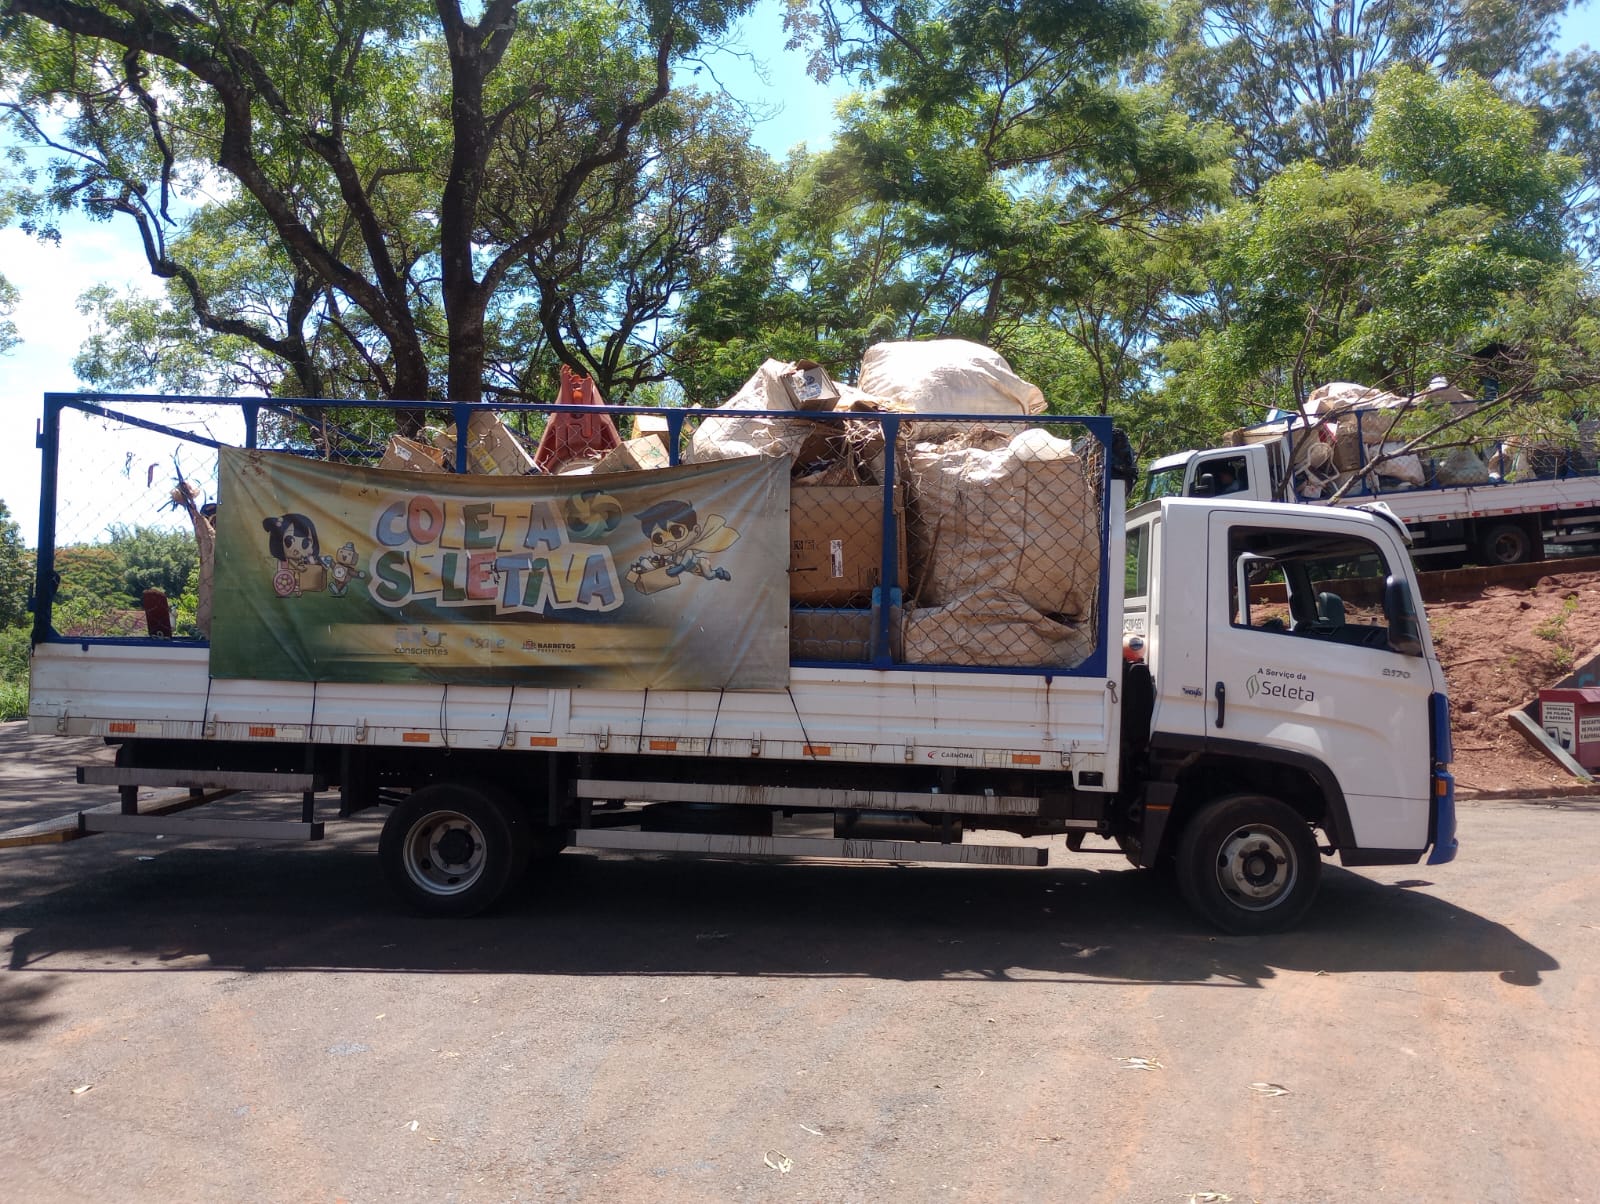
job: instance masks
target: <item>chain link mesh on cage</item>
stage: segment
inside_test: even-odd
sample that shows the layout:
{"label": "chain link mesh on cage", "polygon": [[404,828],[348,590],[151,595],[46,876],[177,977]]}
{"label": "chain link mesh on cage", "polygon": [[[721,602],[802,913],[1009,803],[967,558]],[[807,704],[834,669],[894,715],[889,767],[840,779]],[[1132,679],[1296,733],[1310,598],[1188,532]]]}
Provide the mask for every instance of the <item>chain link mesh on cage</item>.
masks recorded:
{"label": "chain link mesh on cage", "polygon": [[[829,412],[779,415],[724,411],[686,416],[678,444],[681,462],[696,463],[754,455],[786,457],[792,462],[789,571],[791,660],[796,663],[1070,672],[1090,659],[1100,640],[1107,456],[1098,438],[1081,422],[1038,419],[929,420],[898,412]],[[58,610],[92,591],[105,571],[107,544],[139,528],[206,537],[202,508],[217,500],[217,444],[245,445],[245,408],[256,405],[255,446],[339,463],[396,468],[396,413],[393,408],[180,399],[62,410],[57,471],[55,558]],[[453,469],[459,415],[447,408],[427,411],[414,439],[400,435],[398,444],[427,454],[408,466],[436,472]],[[608,459],[579,458],[556,467],[561,474],[662,466],[668,457],[664,440],[658,454],[640,445]],[[494,439],[511,439],[529,459],[549,415],[521,408],[490,425]],[[114,630],[56,629],[74,636],[144,634],[139,610],[131,610]],[[609,408],[623,438],[640,438],[638,416]],[[487,452],[469,424],[465,457],[473,468]]]}

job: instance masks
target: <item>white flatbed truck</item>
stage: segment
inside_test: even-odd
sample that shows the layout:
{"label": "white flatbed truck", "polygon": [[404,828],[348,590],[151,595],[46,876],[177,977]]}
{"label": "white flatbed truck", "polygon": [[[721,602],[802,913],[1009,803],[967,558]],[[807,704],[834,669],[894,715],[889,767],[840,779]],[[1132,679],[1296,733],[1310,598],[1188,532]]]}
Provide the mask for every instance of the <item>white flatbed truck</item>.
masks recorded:
{"label": "white flatbed truck", "polygon": [[[316,793],[338,788],[341,814],[378,804],[391,808],[377,849],[388,881],[411,907],[431,914],[468,915],[492,906],[528,866],[567,847],[746,857],[813,857],[1014,866],[1043,865],[1062,843],[1078,851],[1088,836],[1115,842],[1136,867],[1173,867],[1186,901],[1216,927],[1239,934],[1283,930],[1312,905],[1324,854],[1351,866],[1449,861],[1457,852],[1445,679],[1432,649],[1401,527],[1377,513],[1225,500],[1164,499],[1124,513],[1131,470],[1104,419],[1078,419],[1087,454],[1099,458],[1101,588],[1090,621],[1095,650],[1078,665],[928,667],[903,663],[883,645],[854,664],[795,656],[782,690],[661,691],[518,685],[369,684],[213,677],[204,640],[87,638],[56,633],[50,621],[65,416],[186,433],[137,414],[146,398],[50,394],[41,435],[46,464],[29,731],[104,738],[117,746],[117,764],[82,772],[123,792],[121,813],[83,812],[84,831],[319,838]],[[304,793],[301,819],[274,824],[192,816],[139,815],[138,789],[155,786]],[[1143,637],[1143,660],[1122,656],[1124,628]],[[890,465],[903,419],[883,416]],[[238,406],[238,401],[164,398],[161,405]],[[262,412],[247,410],[248,442],[256,446]],[[453,407],[462,432],[475,407]],[[899,570],[886,553],[885,583]]]}
{"label": "white flatbed truck", "polygon": [[[1545,559],[1547,545],[1600,544],[1600,474],[1573,473],[1464,486],[1440,485],[1359,488],[1339,498],[1335,505],[1360,506],[1380,499],[1409,530],[1413,556],[1426,562],[1425,567],[1443,568],[1465,559],[1492,567]],[[1296,496],[1289,466],[1293,440],[1287,435],[1281,440],[1175,453],[1153,461],[1137,495],[1143,500],[1167,496],[1215,497],[1216,482],[1231,475],[1241,496],[1262,500],[1317,505],[1327,503]]]}

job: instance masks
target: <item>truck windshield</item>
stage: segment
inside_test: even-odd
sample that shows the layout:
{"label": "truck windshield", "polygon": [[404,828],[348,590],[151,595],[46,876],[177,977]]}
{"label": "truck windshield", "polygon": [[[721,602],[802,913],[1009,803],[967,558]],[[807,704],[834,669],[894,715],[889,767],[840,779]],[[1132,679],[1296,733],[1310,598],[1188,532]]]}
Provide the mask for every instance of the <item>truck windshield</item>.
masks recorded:
{"label": "truck windshield", "polygon": [[1185,465],[1179,465],[1151,471],[1146,475],[1141,501],[1148,501],[1166,497],[1176,497],[1182,495]]}

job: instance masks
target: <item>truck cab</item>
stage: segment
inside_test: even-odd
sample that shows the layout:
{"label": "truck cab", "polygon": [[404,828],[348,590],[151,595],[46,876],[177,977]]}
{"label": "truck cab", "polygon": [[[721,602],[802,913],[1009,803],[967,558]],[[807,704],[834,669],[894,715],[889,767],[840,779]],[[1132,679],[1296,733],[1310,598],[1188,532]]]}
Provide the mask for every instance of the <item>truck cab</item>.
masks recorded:
{"label": "truck cab", "polygon": [[1275,498],[1281,471],[1275,473],[1271,448],[1264,444],[1175,453],[1156,460],[1147,472],[1138,495],[1138,501],[1146,502],[1166,497],[1212,497],[1236,495],[1243,499],[1269,501]]}
{"label": "truck cab", "polygon": [[[1346,866],[1449,860],[1455,849],[1446,685],[1414,593],[1414,578],[1400,522],[1382,514],[1332,508],[1315,510],[1266,504],[1242,498],[1162,498],[1137,507],[1128,515],[1125,626],[1142,637],[1152,703],[1141,775],[1145,787],[1136,858],[1152,864],[1162,849],[1171,852],[1189,900],[1202,910],[1293,907],[1285,898],[1316,858],[1304,824],[1272,821],[1271,816],[1298,817],[1317,829]],[[1187,847],[1197,840],[1218,851],[1218,871],[1212,875]],[[1174,818],[1184,827],[1175,845],[1165,831]],[[1227,835],[1208,831],[1218,824],[1235,826]]]}

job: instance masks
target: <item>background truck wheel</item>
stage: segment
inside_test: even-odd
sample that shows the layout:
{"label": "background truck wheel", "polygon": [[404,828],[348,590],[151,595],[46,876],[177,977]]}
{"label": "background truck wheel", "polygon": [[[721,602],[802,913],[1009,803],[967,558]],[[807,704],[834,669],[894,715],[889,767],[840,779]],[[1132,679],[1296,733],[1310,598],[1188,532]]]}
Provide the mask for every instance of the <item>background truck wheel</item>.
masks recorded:
{"label": "background truck wheel", "polygon": [[475,915],[495,903],[525,867],[532,849],[530,829],[509,799],[495,788],[475,784],[442,783],[420,788],[391,812],[380,835],[379,858],[390,887],[414,909],[429,915],[457,917]]}
{"label": "background truck wheel", "polygon": [[1306,819],[1284,803],[1266,796],[1236,795],[1209,804],[1190,820],[1182,835],[1177,856],[1178,885],[1186,901],[1202,917],[1225,931],[1239,935],[1282,931],[1296,925],[1313,902],[1320,877],[1322,861]]}
{"label": "background truck wheel", "polygon": [[1526,528],[1516,523],[1500,522],[1489,525],[1484,531],[1480,539],[1480,550],[1485,564],[1491,566],[1508,565],[1528,562],[1537,558],[1534,540]]}

